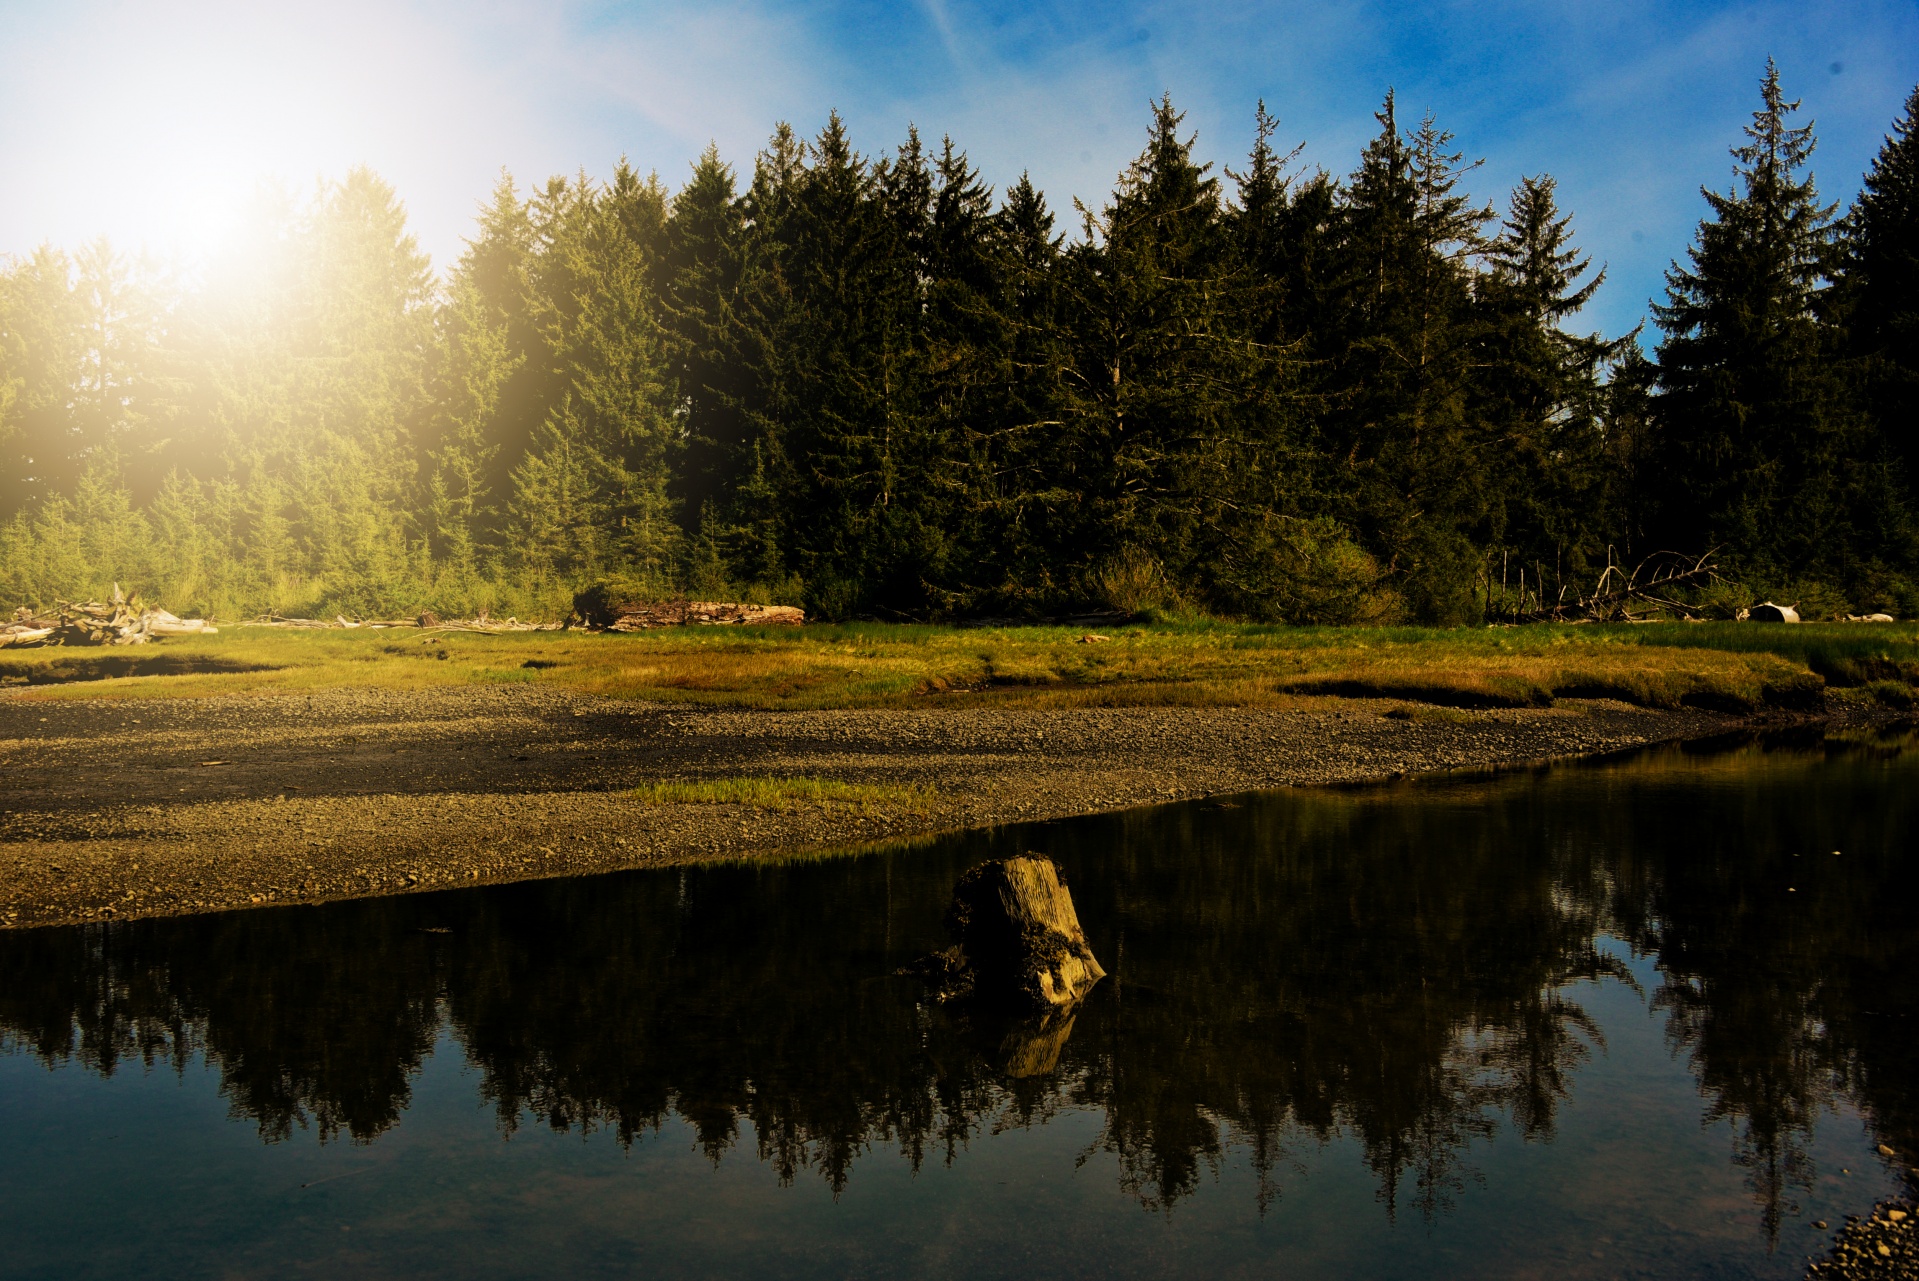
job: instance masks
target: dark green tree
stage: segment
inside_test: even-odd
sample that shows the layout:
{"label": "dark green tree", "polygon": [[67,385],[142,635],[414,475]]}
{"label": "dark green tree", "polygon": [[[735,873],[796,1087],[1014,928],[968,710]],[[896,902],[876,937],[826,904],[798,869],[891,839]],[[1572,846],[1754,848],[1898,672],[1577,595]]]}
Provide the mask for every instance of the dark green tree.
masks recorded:
{"label": "dark green tree", "polygon": [[1476,283],[1481,352],[1472,412],[1487,425],[1494,505],[1489,515],[1493,542],[1502,556],[1583,578],[1615,538],[1608,508],[1603,430],[1603,373],[1621,347],[1596,334],[1576,335],[1563,328],[1592,298],[1605,278],[1572,243],[1571,217],[1560,212],[1552,177],[1525,177],[1514,191],[1499,234],[1486,246],[1488,270]]}
{"label": "dark green tree", "polygon": [[1769,61],[1745,144],[1733,149],[1737,184],[1731,192],[1703,191],[1709,206],[1685,266],[1668,270],[1667,300],[1653,311],[1665,336],[1659,348],[1662,473],[1668,481],[1660,527],[1664,541],[1690,551],[1723,544],[1731,563],[1750,576],[1780,584],[1824,580],[1869,604],[1889,589],[1885,558],[1901,556],[1901,499],[1856,407],[1844,368],[1841,331],[1827,321],[1829,280],[1836,264],[1833,205],[1821,201],[1808,167],[1815,145],[1813,126],[1790,123],[1800,104],[1784,99],[1776,66]]}
{"label": "dark green tree", "polygon": [[1377,117],[1382,127],[1339,199],[1331,302],[1318,348],[1328,363],[1320,448],[1335,509],[1397,587],[1413,617],[1430,622],[1457,622],[1469,617],[1488,507],[1483,462],[1483,426],[1468,414],[1471,369],[1476,353],[1471,261],[1482,245],[1481,228],[1491,215],[1458,192],[1462,156],[1448,149],[1452,139],[1428,117],[1411,135],[1401,134],[1392,94]]}
{"label": "dark green tree", "polygon": [[1851,307],[1850,324],[1854,351],[1864,359],[1870,408],[1885,443],[1902,464],[1907,485],[1919,483],[1919,92],[1916,88],[1865,177],[1863,187],[1847,221],[1849,257],[1846,266]]}

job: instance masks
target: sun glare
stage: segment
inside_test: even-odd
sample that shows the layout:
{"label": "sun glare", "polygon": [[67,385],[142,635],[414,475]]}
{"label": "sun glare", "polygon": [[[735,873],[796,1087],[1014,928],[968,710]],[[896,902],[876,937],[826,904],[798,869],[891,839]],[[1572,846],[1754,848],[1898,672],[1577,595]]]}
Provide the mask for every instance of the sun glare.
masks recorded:
{"label": "sun glare", "polygon": [[59,195],[73,228],[46,227],[39,235],[60,244],[104,233],[120,248],[152,254],[201,267],[229,247],[263,183],[307,190],[318,177],[337,178],[358,163],[379,163],[378,148],[391,134],[398,80],[347,30],[316,16],[211,6],[187,15],[119,11],[94,60],[99,73],[81,95],[68,83],[47,83],[46,99],[69,106],[57,145],[90,159],[76,174],[77,189]]}

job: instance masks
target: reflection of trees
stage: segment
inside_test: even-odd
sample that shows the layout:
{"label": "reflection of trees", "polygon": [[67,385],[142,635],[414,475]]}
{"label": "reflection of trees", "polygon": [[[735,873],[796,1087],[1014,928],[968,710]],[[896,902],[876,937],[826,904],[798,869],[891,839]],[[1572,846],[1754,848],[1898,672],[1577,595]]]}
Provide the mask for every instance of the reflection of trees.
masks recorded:
{"label": "reflection of trees", "polygon": [[[1438,1214],[1471,1178],[1470,1144],[1501,1126],[1545,1140],[1598,1031],[1573,999],[1578,980],[1629,976],[1597,946],[1607,932],[1660,955],[1669,1034],[1700,1080],[1709,1119],[1728,1119],[1769,1223],[1810,1175],[1804,1156],[1814,1121],[1842,1093],[1858,1100],[1894,1147],[1914,1141],[1914,926],[1898,886],[1914,800],[1865,756],[1812,780],[1800,761],[1754,753],[1677,772],[1656,763],[1465,786],[1264,798],[1236,808],[1170,810],[1048,829],[1110,978],[1080,1010],[1070,1032],[985,1026],[925,1005],[896,967],[940,941],[939,914],[958,871],[1018,838],[981,835],[895,857],[622,876],[304,909],[0,936],[0,1031],[26,1050],[111,1073],[119,1062],[212,1059],[234,1108],[275,1139],[299,1125],[370,1141],[407,1106],[410,1078],[443,1026],[463,1045],[503,1126],[603,1127],[628,1143],[677,1114],[719,1161],[750,1124],[760,1156],[788,1180],[811,1168],[837,1189],[875,1142],[896,1142],[911,1161],[953,1158],[975,1133],[1039,1121],[1062,1107],[1096,1108],[1123,1182],[1149,1205],[1171,1205],[1210,1176],[1233,1145],[1249,1154],[1265,1201],[1278,1196],[1293,1153],[1344,1134],[1359,1142],[1386,1204]],[[1056,1071],[1022,1073],[1058,1052]]]}
{"label": "reflection of trees", "polygon": [[373,902],[344,913],[321,911],[240,914],[22,933],[0,941],[0,1031],[51,1060],[71,1057],[105,1074],[125,1060],[183,1063],[199,1051],[221,1067],[222,1089],[237,1116],[254,1118],[267,1139],[284,1138],[297,1126],[367,1142],[395,1123],[409,1100],[409,1079],[431,1046],[439,1021],[433,989],[418,982],[432,937],[414,932],[409,913],[393,902]]}
{"label": "reflection of trees", "polygon": [[1910,1019],[1919,1001],[1919,934],[1909,892],[1919,807],[1909,764],[1875,744],[1856,745],[1812,786],[1797,758],[1779,759],[1758,746],[1717,763],[1718,784],[1701,805],[1695,792],[1649,788],[1630,806],[1634,845],[1667,850],[1646,897],[1646,924],[1635,941],[1659,954],[1663,979],[1654,1003],[1666,1011],[1669,1041],[1687,1055],[1708,1102],[1706,1119],[1734,1125],[1734,1161],[1744,1167],[1770,1237],[1815,1177],[1809,1147],[1815,1123],[1843,1097],[1852,1097],[1886,1141],[1902,1148],[1914,1137],[1913,1085],[1919,1050]]}

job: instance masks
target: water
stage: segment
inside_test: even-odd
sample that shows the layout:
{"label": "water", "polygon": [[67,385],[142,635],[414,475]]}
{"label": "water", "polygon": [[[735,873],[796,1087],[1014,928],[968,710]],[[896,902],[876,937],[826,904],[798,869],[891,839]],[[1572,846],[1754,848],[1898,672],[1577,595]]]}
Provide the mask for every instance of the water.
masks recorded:
{"label": "water", "polygon": [[[1844,1216],[1903,1186],[1876,1146],[1919,1147],[1919,929],[1912,895],[1919,742],[1890,735],[1723,745],[1499,778],[1249,797],[967,835],[916,847],[796,863],[649,872],[332,905],[0,935],[0,1276],[1027,1276],[1796,1277]],[[1061,863],[1108,978],[1065,1027],[991,1026],[927,1007],[898,966],[943,942],[938,921],[954,879],[975,860],[1033,848]]]}

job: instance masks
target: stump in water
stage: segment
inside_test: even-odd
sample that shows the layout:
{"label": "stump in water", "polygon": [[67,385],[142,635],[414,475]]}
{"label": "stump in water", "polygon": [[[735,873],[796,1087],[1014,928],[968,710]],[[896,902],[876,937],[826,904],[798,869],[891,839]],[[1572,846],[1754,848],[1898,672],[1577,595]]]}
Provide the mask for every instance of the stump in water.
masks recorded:
{"label": "stump in water", "polygon": [[969,999],[984,1004],[1044,1012],[1072,1006],[1106,974],[1090,950],[1067,889],[1050,859],[1030,855],[984,863],[968,871],[958,882],[944,921],[957,946],[925,958],[916,969],[941,1000]]}

